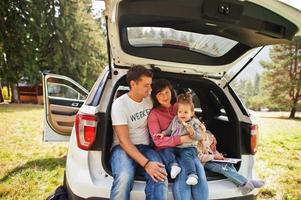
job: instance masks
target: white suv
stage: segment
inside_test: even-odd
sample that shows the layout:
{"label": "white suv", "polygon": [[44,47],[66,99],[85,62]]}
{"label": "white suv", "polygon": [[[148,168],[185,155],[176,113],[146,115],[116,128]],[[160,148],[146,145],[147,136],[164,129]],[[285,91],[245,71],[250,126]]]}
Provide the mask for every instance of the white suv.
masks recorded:
{"label": "white suv", "polygon": [[[253,124],[250,115],[230,86],[230,81],[225,78],[226,72],[239,62],[248,60],[242,68],[246,66],[259,51],[259,46],[287,42],[300,32],[301,16],[300,12],[278,1],[252,0],[187,0],[111,0],[106,2],[106,8],[104,12],[107,22],[109,65],[103,71],[89,93],[85,89],[69,78],[53,74],[44,74],[43,79],[45,104],[44,141],[65,141],[70,139],[64,180],[68,193],[69,199],[108,199],[113,179],[109,162],[113,134],[110,113],[112,103],[116,97],[128,90],[125,78],[128,69],[135,64],[143,65],[152,70],[154,74],[154,79],[163,78],[170,80],[177,92],[192,91],[195,105],[195,110],[198,117],[202,116],[209,130],[214,133],[218,141],[218,149],[231,157],[241,158],[241,162],[235,165],[239,173],[248,178],[255,179],[253,156],[256,152],[257,138],[257,126]],[[208,181],[210,199],[252,199],[256,197],[258,189],[243,197],[234,184],[221,175],[206,172]],[[131,199],[145,199],[144,189],[145,185],[143,176],[137,174],[131,194]],[[172,200],[171,188],[167,197]]]}

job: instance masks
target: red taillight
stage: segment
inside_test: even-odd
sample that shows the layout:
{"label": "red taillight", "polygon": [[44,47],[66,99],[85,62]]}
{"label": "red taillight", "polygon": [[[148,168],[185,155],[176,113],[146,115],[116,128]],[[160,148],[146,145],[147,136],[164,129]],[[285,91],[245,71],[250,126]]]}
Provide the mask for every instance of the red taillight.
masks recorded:
{"label": "red taillight", "polygon": [[96,134],[96,130],[97,120],[96,116],[80,114],[78,114],[76,115],[75,124],[75,128],[77,141],[78,147],[84,150],[88,150],[94,142]]}
{"label": "red taillight", "polygon": [[257,124],[253,124],[251,127],[251,136],[250,140],[252,141],[250,141],[251,153],[254,155],[257,151],[258,139],[259,135],[257,134],[259,134],[258,130],[258,126]]}

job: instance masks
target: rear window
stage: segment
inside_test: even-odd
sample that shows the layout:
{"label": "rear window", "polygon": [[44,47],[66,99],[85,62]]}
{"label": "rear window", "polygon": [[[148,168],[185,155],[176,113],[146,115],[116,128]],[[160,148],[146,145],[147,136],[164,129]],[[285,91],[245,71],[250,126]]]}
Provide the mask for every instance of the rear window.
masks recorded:
{"label": "rear window", "polygon": [[238,42],[233,40],[215,35],[209,35],[178,30],[170,28],[158,27],[127,27],[127,32],[128,40],[131,46],[136,47],[169,47],[183,49],[203,54],[212,57],[220,57],[224,55],[234,47]]}

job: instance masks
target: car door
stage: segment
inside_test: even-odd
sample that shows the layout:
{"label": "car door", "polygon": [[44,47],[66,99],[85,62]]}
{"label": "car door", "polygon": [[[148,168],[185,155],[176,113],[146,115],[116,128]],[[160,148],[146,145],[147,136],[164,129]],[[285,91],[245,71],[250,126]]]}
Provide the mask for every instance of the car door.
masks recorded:
{"label": "car door", "polygon": [[75,121],[75,116],[87,97],[88,91],[76,82],[69,78],[61,75],[53,74],[43,74],[43,84],[44,106],[44,120],[43,141],[68,141]]}

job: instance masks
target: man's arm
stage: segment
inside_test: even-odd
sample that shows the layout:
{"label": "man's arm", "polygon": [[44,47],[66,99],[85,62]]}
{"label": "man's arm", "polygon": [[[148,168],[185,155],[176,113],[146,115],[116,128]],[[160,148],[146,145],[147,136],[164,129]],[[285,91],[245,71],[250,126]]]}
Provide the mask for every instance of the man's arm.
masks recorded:
{"label": "man's arm", "polygon": [[131,141],[129,137],[129,130],[127,125],[114,125],[113,127],[116,134],[119,140],[120,145],[127,154],[141,166],[145,169],[148,174],[155,180],[153,181],[163,181],[165,180],[167,175],[164,169],[164,165],[158,162],[153,161],[149,161],[144,155],[140,153],[136,147]]}

